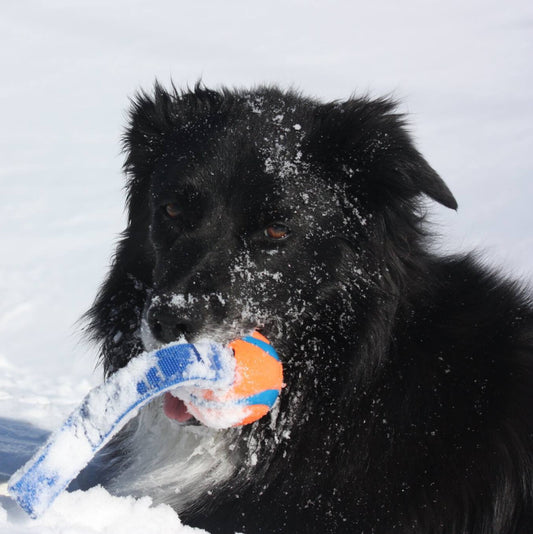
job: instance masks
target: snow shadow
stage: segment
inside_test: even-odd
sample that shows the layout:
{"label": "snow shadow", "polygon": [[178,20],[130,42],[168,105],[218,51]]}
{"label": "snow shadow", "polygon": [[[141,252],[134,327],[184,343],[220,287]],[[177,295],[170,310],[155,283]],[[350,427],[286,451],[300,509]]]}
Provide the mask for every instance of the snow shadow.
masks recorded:
{"label": "snow shadow", "polygon": [[0,417],[0,483],[8,480],[10,476],[30,458],[36,450],[46,439],[51,432],[39,428],[27,422],[13,419],[3,418]]}

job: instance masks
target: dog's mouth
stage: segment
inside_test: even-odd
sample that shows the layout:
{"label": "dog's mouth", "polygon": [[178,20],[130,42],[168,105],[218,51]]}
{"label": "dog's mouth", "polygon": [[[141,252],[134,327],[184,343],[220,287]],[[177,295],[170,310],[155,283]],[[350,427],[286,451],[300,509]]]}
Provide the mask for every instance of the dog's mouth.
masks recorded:
{"label": "dog's mouth", "polygon": [[163,405],[163,411],[168,418],[176,421],[182,424],[197,424],[196,420],[188,411],[184,401],[172,395],[172,394],[168,392],[164,394]]}
{"label": "dog's mouth", "polygon": [[[184,401],[167,391],[163,396],[163,412],[167,418],[181,425],[203,425],[200,421],[190,413]],[[154,337],[150,329],[146,320],[143,320],[141,324],[141,333],[144,346],[146,350],[156,350],[160,348],[164,345]],[[251,335],[254,331],[264,334],[264,325],[257,325],[251,328],[239,328],[240,332],[237,334],[222,336],[218,333],[206,337],[213,338],[223,339],[222,343],[226,344],[233,339],[247,335]],[[194,342],[194,338],[188,340],[183,337],[183,341]]]}

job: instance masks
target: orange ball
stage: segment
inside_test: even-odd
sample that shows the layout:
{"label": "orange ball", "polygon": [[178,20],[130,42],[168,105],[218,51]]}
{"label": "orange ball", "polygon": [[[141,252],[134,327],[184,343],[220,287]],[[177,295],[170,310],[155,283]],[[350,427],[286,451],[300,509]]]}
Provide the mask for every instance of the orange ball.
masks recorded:
{"label": "orange ball", "polygon": [[276,352],[267,339],[257,331],[251,335],[231,342],[228,346],[233,350],[235,361],[235,378],[230,388],[223,391],[208,389],[196,390],[191,392],[185,404],[189,413],[205,425],[217,428],[246,425],[258,420],[269,412],[276,400],[283,386],[283,372],[281,362]]}

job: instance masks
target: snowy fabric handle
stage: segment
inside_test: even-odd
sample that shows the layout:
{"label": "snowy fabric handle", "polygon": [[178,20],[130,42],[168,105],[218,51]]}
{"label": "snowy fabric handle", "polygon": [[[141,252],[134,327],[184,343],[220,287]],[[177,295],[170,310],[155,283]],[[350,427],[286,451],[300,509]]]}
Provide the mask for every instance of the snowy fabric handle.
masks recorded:
{"label": "snowy fabric handle", "polygon": [[131,419],[137,414],[138,409],[155,397],[178,386],[220,388],[230,387],[234,378],[234,360],[231,350],[221,345],[209,342],[193,344],[173,344],[151,353],[146,353],[131,360],[127,366],[119,370],[101,385],[91,391],[79,406],[26,464],[12,475],[8,485],[8,492],[31,517],[36,518],[46,511],[54,500],[80,472],[100,449]]}

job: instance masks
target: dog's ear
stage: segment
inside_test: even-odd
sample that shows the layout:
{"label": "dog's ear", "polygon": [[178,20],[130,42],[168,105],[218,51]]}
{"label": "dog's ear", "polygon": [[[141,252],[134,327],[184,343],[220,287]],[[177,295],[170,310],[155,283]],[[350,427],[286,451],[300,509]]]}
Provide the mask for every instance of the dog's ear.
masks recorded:
{"label": "dog's ear", "polygon": [[157,161],[170,154],[179,157],[183,154],[189,157],[194,154],[194,148],[205,142],[205,138],[215,127],[220,118],[226,94],[203,88],[199,82],[192,91],[179,92],[174,86],[168,91],[156,82],[152,93],[140,92],[132,101],[129,116],[129,121],[123,140],[123,147],[126,154],[125,171],[136,181],[151,174]]}
{"label": "dog's ear", "polygon": [[448,208],[457,209],[457,203],[453,195],[442,179],[430,166],[416,149],[406,129],[402,115],[395,113],[396,103],[389,100],[352,99],[342,103],[332,103],[317,107],[317,118],[310,142],[314,145],[310,152],[319,155],[321,162],[337,174],[342,173],[349,182],[373,202],[380,204],[411,199],[423,193]]}
{"label": "dog's ear", "polygon": [[177,119],[176,96],[165,90],[157,81],[152,94],[143,91],[139,93],[132,99],[129,114],[129,122],[123,138],[123,147],[126,154],[126,160],[124,166],[125,170],[130,176],[139,178],[150,173],[153,168],[154,164],[164,151],[165,143],[168,143],[168,134],[174,129]]}

